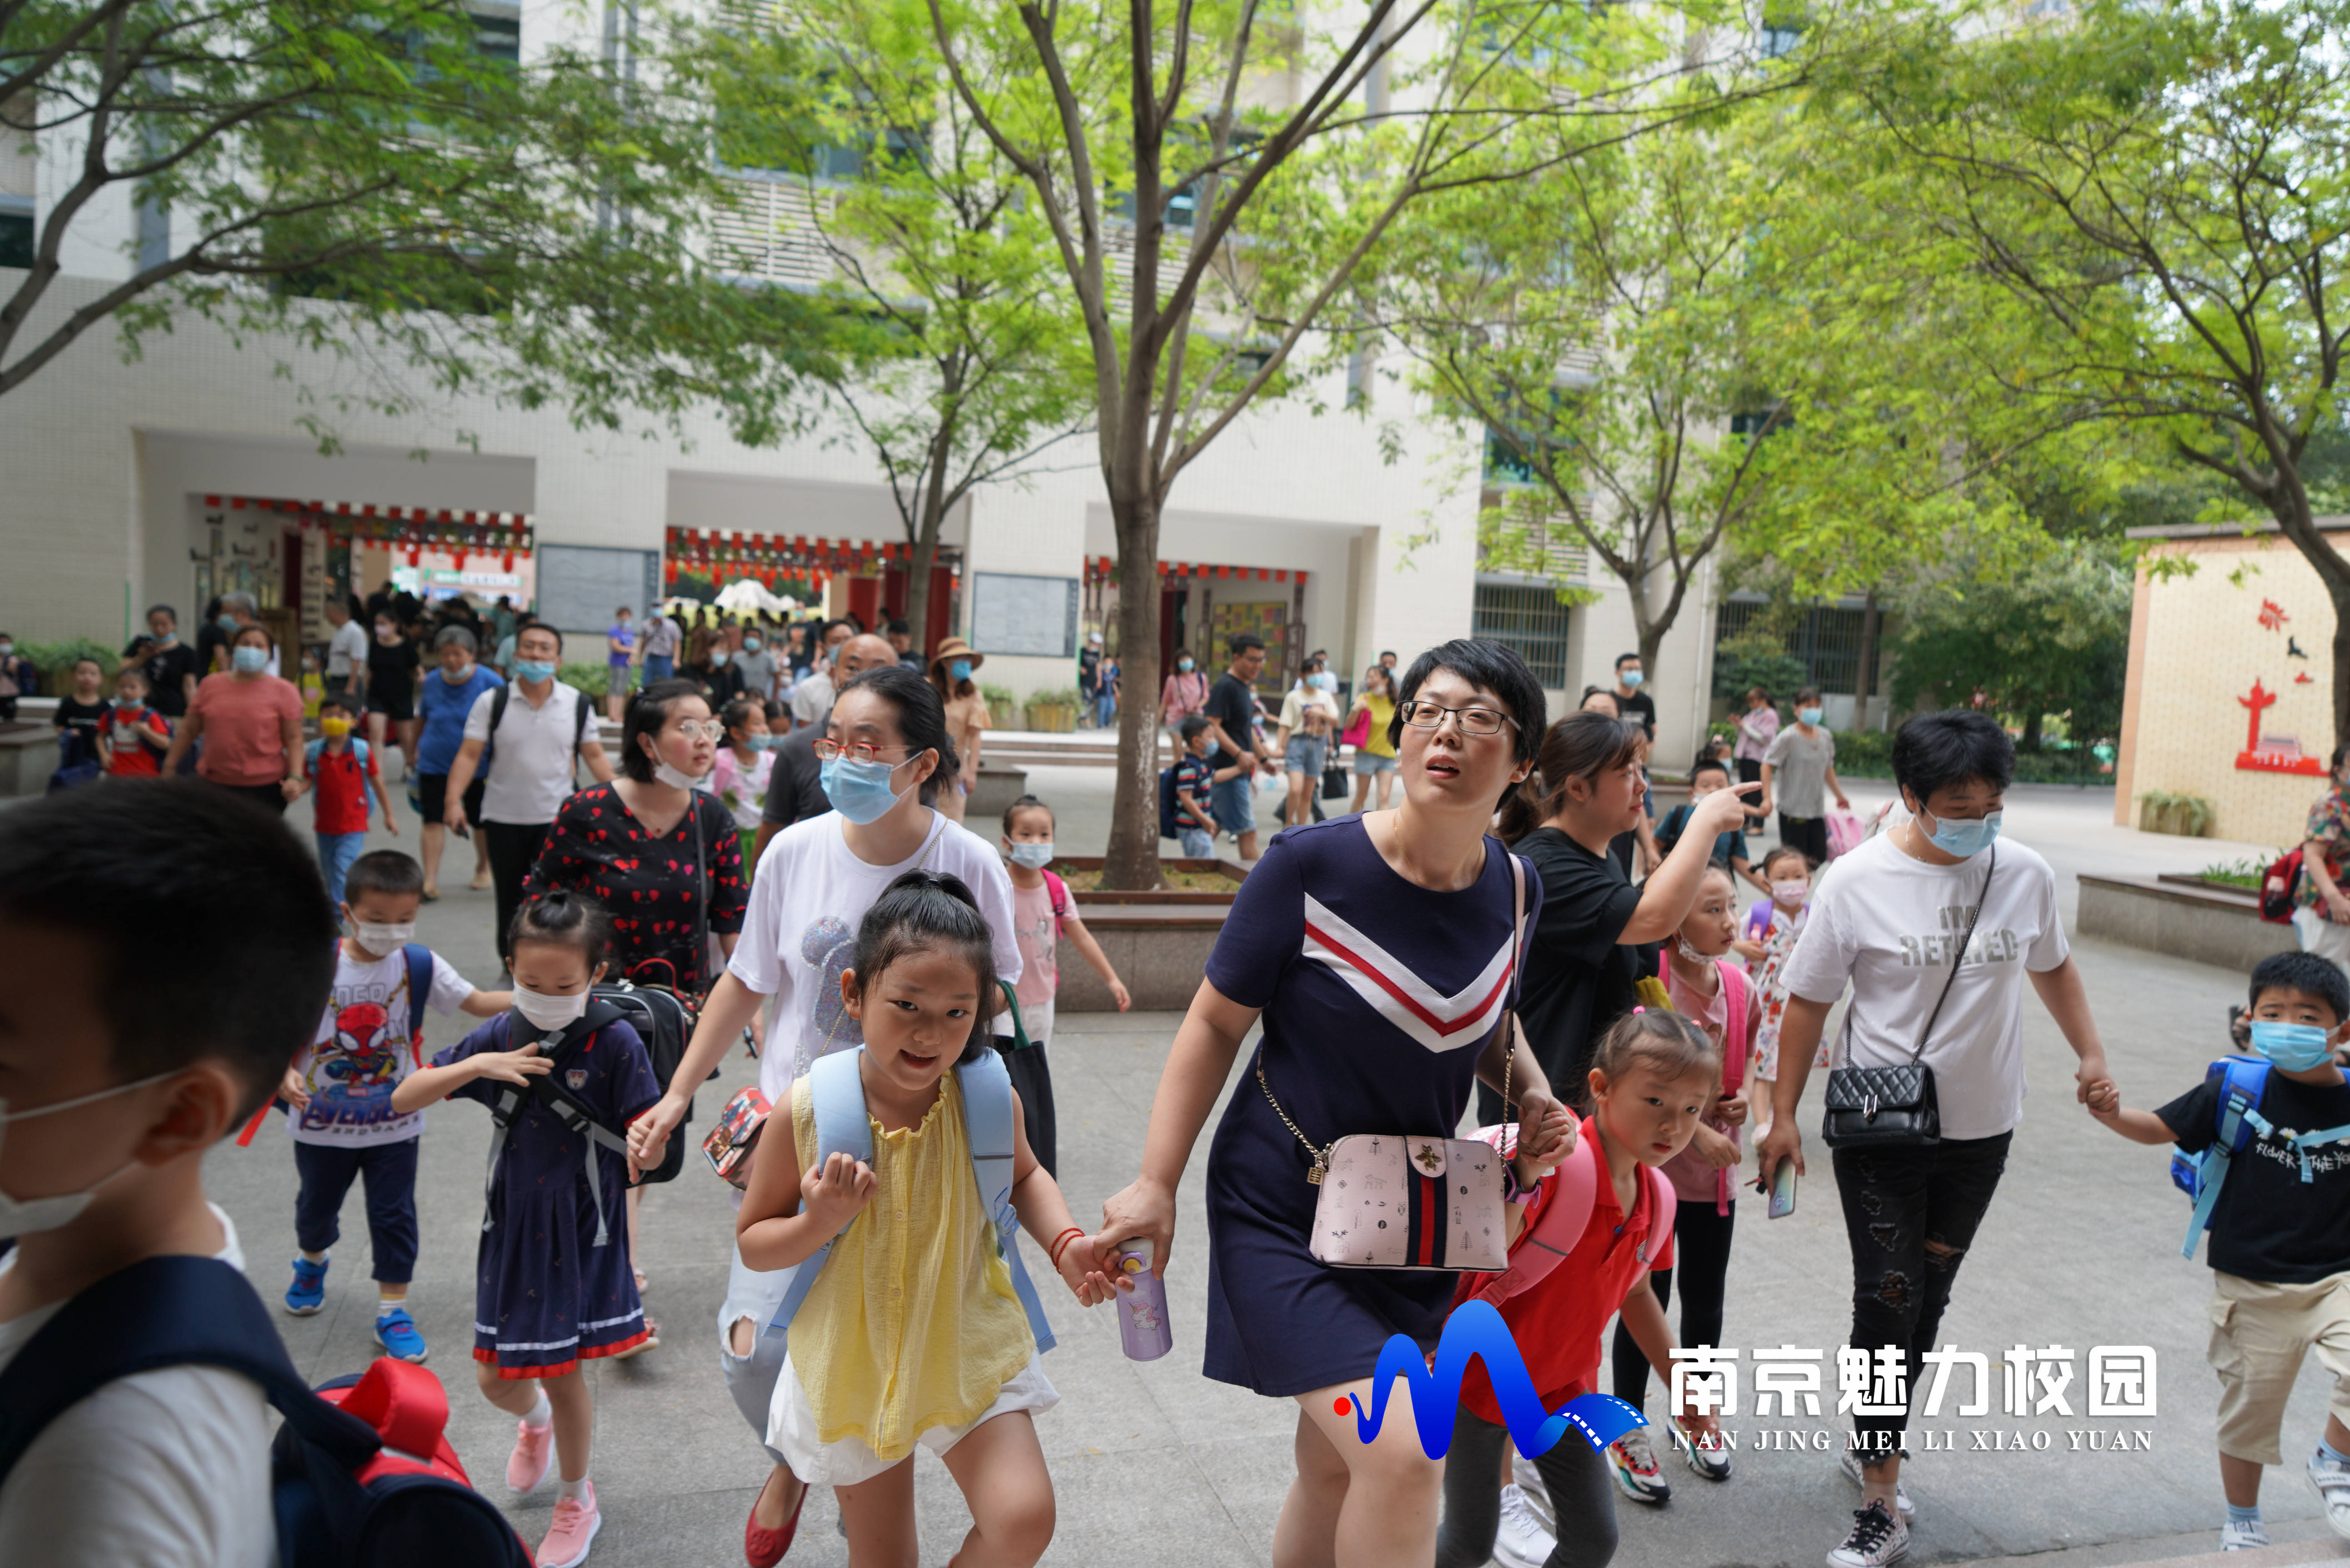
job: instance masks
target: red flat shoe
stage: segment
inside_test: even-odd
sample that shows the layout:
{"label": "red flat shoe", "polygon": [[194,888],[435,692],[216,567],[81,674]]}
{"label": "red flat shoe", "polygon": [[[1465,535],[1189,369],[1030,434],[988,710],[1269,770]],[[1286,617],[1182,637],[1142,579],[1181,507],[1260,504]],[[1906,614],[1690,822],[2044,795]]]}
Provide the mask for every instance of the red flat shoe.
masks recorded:
{"label": "red flat shoe", "polygon": [[799,1519],[812,1488],[803,1482],[801,1498],[782,1527],[777,1530],[765,1529],[757,1524],[756,1498],[751,1516],[746,1522],[744,1540],[744,1557],[750,1568],[774,1568],[787,1552],[795,1538]]}

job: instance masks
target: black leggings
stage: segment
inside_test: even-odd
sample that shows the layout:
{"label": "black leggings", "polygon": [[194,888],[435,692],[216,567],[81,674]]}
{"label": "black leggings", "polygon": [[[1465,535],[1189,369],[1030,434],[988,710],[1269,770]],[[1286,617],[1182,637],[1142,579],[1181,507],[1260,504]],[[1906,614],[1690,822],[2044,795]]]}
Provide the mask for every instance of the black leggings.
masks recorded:
{"label": "black leggings", "polygon": [[[1648,1277],[1661,1307],[1669,1304],[1674,1274],[1680,1273],[1682,1303],[1676,1343],[1682,1346],[1720,1345],[1724,1314],[1726,1275],[1737,1206],[1733,1201],[1729,1214],[1716,1214],[1713,1203],[1684,1199],[1677,1206],[1674,1227],[1675,1268],[1650,1272]],[[1638,1408],[1643,1406],[1651,1367],[1619,1315],[1614,1333],[1612,1355],[1615,1395]]]}
{"label": "black leggings", "polygon": [[494,945],[502,961],[510,958],[508,934],[515,916],[523,902],[523,888],[544,846],[552,824],[525,825],[474,820],[473,830],[482,835],[494,882],[495,914]]}
{"label": "black leggings", "polygon": [[1797,817],[1782,811],[1778,816],[1779,834],[1782,844],[1802,850],[1810,859],[1815,867],[1829,859],[1829,840],[1825,817]]}
{"label": "black leggings", "polygon": [[[1762,763],[1757,758],[1736,758],[1737,780],[1742,784],[1760,783]],[[1764,826],[1766,819],[1760,812],[1749,812],[1746,817],[1746,827],[1748,832],[1759,832]],[[1745,797],[1751,801],[1758,797],[1754,794]]]}
{"label": "black leggings", "polygon": [[[1492,1558],[1498,1533],[1503,1456],[1509,1439],[1506,1428],[1487,1422],[1463,1406],[1456,1407],[1452,1441],[1445,1462],[1443,1511],[1435,1554],[1435,1568],[1477,1568]],[[1556,1542],[1545,1568],[1605,1568],[1618,1544],[1613,1494],[1604,1458],[1580,1434],[1571,1429],[1534,1463],[1553,1507]]]}

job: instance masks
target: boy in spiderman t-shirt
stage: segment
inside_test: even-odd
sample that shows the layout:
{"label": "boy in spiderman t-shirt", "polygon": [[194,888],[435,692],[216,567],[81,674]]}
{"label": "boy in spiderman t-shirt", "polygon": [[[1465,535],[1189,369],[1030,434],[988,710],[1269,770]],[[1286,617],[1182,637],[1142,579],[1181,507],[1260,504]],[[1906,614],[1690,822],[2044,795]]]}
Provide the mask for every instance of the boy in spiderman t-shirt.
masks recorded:
{"label": "boy in spiderman t-shirt", "polygon": [[414,1186],[423,1115],[392,1110],[391,1090],[421,1064],[423,1010],[495,1017],[511,1007],[511,992],[477,991],[444,961],[411,940],[423,886],[421,866],[404,853],[380,849],[357,857],[345,874],[341,911],[351,933],[340,941],[332,995],[315,1040],[287,1069],[280,1094],[289,1106],[299,1183],[296,1220],[299,1254],[285,1300],[287,1312],[307,1316],[322,1307],[328,1251],[339,1235],[339,1210],[354,1179],[363,1177],[375,1282],[380,1293],[374,1335],[389,1355],[411,1362],[424,1361],[428,1348],[404,1305],[418,1249]]}

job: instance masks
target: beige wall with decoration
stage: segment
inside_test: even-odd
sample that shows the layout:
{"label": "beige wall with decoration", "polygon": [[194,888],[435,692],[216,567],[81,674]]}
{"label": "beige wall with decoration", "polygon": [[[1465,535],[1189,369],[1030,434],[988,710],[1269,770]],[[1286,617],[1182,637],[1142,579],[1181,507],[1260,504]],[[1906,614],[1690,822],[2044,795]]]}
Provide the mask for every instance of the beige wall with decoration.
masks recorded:
{"label": "beige wall with decoration", "polygon": [[2212,803],[2210,836],[2285,846],[2300,840],[2312,803],[2326,789],[2325,764],[2335,742],[2332,713],[2334,613],[2316,573],[2289,541],[2272,532],[2149,539],[2137,572],[2116,792],[2116,823],[2137,826],[2148,794],[2193,794]]}

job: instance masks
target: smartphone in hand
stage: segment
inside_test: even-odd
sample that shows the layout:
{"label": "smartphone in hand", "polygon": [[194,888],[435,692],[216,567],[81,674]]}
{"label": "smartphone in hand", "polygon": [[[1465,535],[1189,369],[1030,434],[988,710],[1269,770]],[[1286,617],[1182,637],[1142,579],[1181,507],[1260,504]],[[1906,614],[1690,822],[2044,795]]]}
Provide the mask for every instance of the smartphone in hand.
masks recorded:
{"label": "smartphone in hand", "polygon": [[1796,1176],[1795,1162],[1789,1158],[1782,1161],[1769,1183],[1769,1199],[1766,1218],[1774,1220],[1793,1213],[1796,1206]]}

